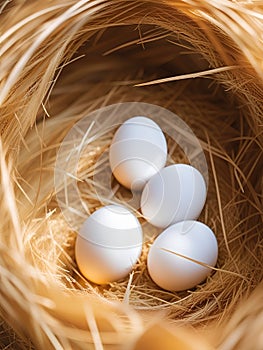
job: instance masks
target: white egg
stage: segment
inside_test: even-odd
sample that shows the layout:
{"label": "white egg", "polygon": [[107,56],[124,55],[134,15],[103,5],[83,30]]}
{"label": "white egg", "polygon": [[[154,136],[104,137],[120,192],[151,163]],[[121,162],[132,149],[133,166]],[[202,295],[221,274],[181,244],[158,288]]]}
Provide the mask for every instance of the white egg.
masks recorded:
{"label": "white egg", "polygon": [[76,261],[81,272],[86,278],[95,283],[102,284],[116,281],[125,277],[130,273],[134,265],[137,261],[141,253],[143,237],[141,225],[136,217],[127,209],[118,205],[110,205],[101,208],[93,213],[84,223],[77,237],[75,249]]}
{"label": "white egg", "polygon": [[[196,263],[200,262],[208,265],[214,267],[216,263],[218,254],[218,247],[216,237],[210,228],[204,224],[200,222],[190,220],[177,223],[171,226],[158,236],[151,247],[148,256],[148,270],[151,277],[157,285],[166,290],[173,291],[180,291],[193,288],[198,284],[204,281],[211,271],[209,267]],[[188,258],[193,259],[191,262]]]}
{"label": "white egg", "polygon": [[161,129],[154,121],[148,118],[139,116],[127,120],[119,127],[114,136],[110,148],[109,156],[111,169],[116,179],[126,188],[138,191],[143,188],[147,180],[159,171],[165,165],[167,157],[167,145],[165,137]]}
{"label": "white egg", "polygon": [[184,220],[192,220],[197,219],[201,212],[205,203],[206,197],[206,185],[203,177],[197,169],[189,165],[183,164],[175,164],[162,169],[149,180],[143,190],[141,198],[141,209],[143,214],[148,221],[155,226],[162,228],[164,228],[174,223]]}

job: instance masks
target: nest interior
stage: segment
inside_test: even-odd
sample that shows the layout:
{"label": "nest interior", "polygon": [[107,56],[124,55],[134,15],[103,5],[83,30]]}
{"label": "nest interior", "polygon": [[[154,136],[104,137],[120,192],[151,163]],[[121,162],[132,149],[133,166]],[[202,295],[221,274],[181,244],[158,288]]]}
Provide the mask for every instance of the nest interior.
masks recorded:
{"label": "nest interior", "polygon": [[[5,71],[12,77],[13,67],[20,56],[25,58],[26,63],[16,76],[13,85],[4,77],[3,90],[8,92],[2,106],[2,139],[6,154],[2,169],[2,203],[4,219],[2,224],[3,234],[2,241],[3,247],[12,247],[9,252],[3,251],[0,264],[14,276],[6,275],[3,289],[2,317],[20,332],[27,334],[30,327],[34,328],[32,339],[40,348],[47,341],[55,348],[57,343],[75,348],[83,348],[85,336],[79,330],[92,329],[87,310],[79,311],[86,302],[94,309],[95,318],[101,320],[100,327],[105,332],[104,341],[112,345],[106,332],[118,333],[117,343],[122,344],[127,333],[133,335],[149,321],[159,317],[168,318],[170,323],[211,329],[225,326],[240,303],[249,296],[262,280],[262,134],[260,130],[262,91],[262,84],[250,62],[235,41],[219,28],[183,6],[178,11],[169,3],[141,2],[116,3],[98,8],[88,7],[55,25],[65,9],[59,8],[37,18],[40,29],[35,34],[29,23],[24,29],[24,35],[17,36],[16,54],[11,55]],[[75,232],[69,227],[58,206],[54,185],[54,168],[57,153],[61,143],[74,124],[96,109],[115,103],[132,101],[149,103],[161,106],[175,113],[189,125],[200,141],[208,163],[209,179],[208,198],[200,219],[212,228],[219,242],[219,259],[216,268],[206,282],[189,291],[178,293],[167,292],[157,287],[147,274],[146,259],[151,240],[145,242],[142,255],[130,278],[104,286],[97,286],[84,279],[77,270],[74,254]],[[97,198],[92,186],[94,162],[108,150],[112,135],[110,131],[104,138],[98,137],[88,145],[81,158],[78,171],[80,193],[90,212],[103,205]],[[180,147],[167,138],[172,162],[188,162]],[[41,33],[45,33],[44,23],[54,26],[29,57],[25,56]],[[116,200],[125,203],[131,194],[117,187]],[[27,295],[30,283],[34,307],[28,311],[22,305],[24,300],[31,301]],[[11,175],[13,183],[6,185],[6,173]],[[77,307],[68,306],[68,299],[75,300]],[[118,302],[113,311],[107,301]],[[44,328],[45,324],[52,330],[53,338]],[[8,206],[5,199],[12,196],[12,205]],[[18,269],[22,261],[25,267],[23,273]],[[29,321],[27,326],[22,325],[25,318]],[[17,289],[21,294],[20,300],[16,294]],[[219,336],[215,342],[223,341]],[[99,171],[105,170],[101,164]],[[73,330],[78,325],[79,331]]]}

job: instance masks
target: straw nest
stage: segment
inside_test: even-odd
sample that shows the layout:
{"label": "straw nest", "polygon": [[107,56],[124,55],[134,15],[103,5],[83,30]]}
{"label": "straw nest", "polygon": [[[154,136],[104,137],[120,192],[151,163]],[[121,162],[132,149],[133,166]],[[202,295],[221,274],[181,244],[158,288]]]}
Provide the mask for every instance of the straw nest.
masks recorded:
{"label": "straw nest", "polygon": [[[261,349],[262,343],[263,302],[262,269],[263,248],[262,223],[263,65],[263,1],[138,0],[26,1],[1,1],[1,46],[0,97],[1,111],[0,206],[1,210],[0,233],[0,272],[1,348],[72,349],[212,349]],[[207,203],[200,219],[212,227],[219,241],[219,260],[216,268],[206,282],[192,290],[180,293],[167,292],[158,288],[149,278],[146,267],[146,254],[151,242],[145,242],[142,256],[132,275],[123,281],[105,286],[92,285],[78,273],[74,257],[74,245],[76,234],[65,221],[57,204],[54,183],[54,166],[58,149],[65,136],[75,123],[95,109],[112,104],[127,101],[147,102],[164,107],[175,113],[187,123],[198,137],[207,158],[209,173],[209,186]],[[80,162],[79,171],[79,188],[90,212],[102,205],[92,191],[90,176],[95,161],[109,146],[111,133],[91,143]],[[181,150],[169,141],[173,161],[187,161]],[[127,194],[118,190],[116,196],[124,202]]]}

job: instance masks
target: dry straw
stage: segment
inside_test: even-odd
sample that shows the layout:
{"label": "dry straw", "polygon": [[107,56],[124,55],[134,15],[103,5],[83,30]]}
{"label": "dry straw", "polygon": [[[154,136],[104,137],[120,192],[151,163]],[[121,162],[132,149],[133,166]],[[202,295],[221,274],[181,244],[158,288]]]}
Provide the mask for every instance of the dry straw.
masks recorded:
{"label": "dry straw", "polygon": [[[1,58],[0,81],[1,130],[0,231],[0,348],[5,349],[153,349],[178,349],[261,350],[263,342],[263,301],[262,270],[263,248],[262,224],[263,66],[263,1],[193,0],[133,0],[31,1],[15,0],[0,2],[0,45]],[[143,254],[132,275],[124,281],[104,287],[93,286],[79,275],[74,259],[74,243],[76,235],[65,222],[56,203],[53,176],[56,153],[65,135],[76,122],[97,108],[122,101],[138,101],[158,104],[176,113],[189,124],[199,138],[208,160],[210,181],[208,199],[201,220],[210,225],[218,237],[220,254],[217,267],[207,281],[193,290],[181,293],[164,292],[152,283],[147,273],[145,259],[149,243],[145,244]],[[91,175],[95,160],[108,148],[111,134],[90,144],[79,165],[80,189],[90,211],[101,205],[92,192]],[[169,140],[173,161],[186,161],[182,152]],[[117,191],[118,198],[125,200],[124,192]]]}

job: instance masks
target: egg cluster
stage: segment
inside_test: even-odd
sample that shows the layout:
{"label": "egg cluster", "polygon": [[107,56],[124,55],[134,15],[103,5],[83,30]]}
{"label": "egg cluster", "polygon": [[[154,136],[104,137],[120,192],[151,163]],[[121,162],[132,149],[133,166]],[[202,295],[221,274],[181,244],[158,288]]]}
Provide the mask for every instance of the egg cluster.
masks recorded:
{"label": "egg cluster", "polygon": [[[206,200],[206,183],[201,173],[195,168],[186,164],[176,164],[165,166],[167,161],[167,145],[165,137],[159,126],[149,118],[138,116],[129,119],[122,124],[114,135],[110,148],[109,159],[112,172],[119,183],[132,191],[141,192],[141,200],[140,205],[143,216],[149,223],[164,230],[155,240],[150,248],[147,260],[148,271],[153,281],[162,288],[171,291],[179,291],[192,288],[206,279],[217,260],[218,250],[216,237],[210,228],[201,222],[195,221],[201,213]],[[143,234],[140,222],[126,207],[118,205],[108,205],[97,210],[85,221],[77,237],[75,250],[77,263],[82,274],[91,281],[98,284],[104,284],[119,280],[129,274],[140,256],[143,242]]]}

